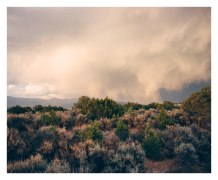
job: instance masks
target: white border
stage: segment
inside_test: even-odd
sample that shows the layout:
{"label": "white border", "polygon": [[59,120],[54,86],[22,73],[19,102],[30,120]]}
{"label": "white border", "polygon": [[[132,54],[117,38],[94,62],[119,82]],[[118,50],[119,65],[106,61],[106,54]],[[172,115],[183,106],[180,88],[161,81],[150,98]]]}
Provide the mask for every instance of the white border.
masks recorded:
{"label": "white border", "polygon": [[1,118],[0,125],[0,148],[1,146],[0,155],[0,160],[1,158],[0,167],[0,173],[1,175],[4,171],[5,173],[6,163],[6,153],[7,155],[6,146],[7,137],[6,134],[7,129],[6,118],[7,96],[6,97],[7,92],[5,91],[7,91],[6,86],[7,88],[7,67],[6,69],[7,63],[6,53],[7,39],[7,35],[6,37],[7,32],[6,28],[7,24],[6,9],[4,6],[0,6],[0,52],[0,110],[0,120]]}
{"label": "white border", "polygon": [[[217,104],[218,94],[217,71],[218,65],[217,63],[218,59],[217,54],[218,42],[217,44],[218,39],[217,34],[218,30],[217,25],[218,9],[218,5],[217,0],[147,0],[85,0],[35,0],[1,0],[0,4],[0,75],[0,109],[0,123],[0,175],[1,179],[9,179],[20,178],[25,179],[34,178],[32,179],[44,178],[61,179],[59,178],[90,179],[100,179],[104,178],[108,179],[117,178],[125,178],[130,179],[135,178],[139,179],[150,178],[157,178],[172,179],[179,178],[183,179],[188,178],[216,179],[218,171],[217,172],[218,151],[217,146],[218,144],[216,139],[217,133],[216,131],[218,122],[217,114],[218,102]],[[7,34],[6,30],[7,26],[7,20],[6,15],[7,11],[7,7],[66,7],[64,6],[87,7],[137,7],[141,6],[156,7],[212,7],[212,77],[212,145],[213,151],[212,156],[212,174],[140,174],[69,174],[22,174],[6,174],[6,146],[7,142],[6,131],[6,98],[7,94],[6,90],[7,68],[7,51],[6,53],[7,45]]]}
{"label": "white border", "polygon": [[119,7],[119,6],[126,7],[151,6],[185,6],[183,7],[189,6],[187,7],[194,6],[210,6],[211,4],[211,0],[3,0],[7,6],[20,6],[24,7],[29,6],[48,6],[52,7],[56,6],[60,7],[67,6],[80,6],[85,7],[83,6],[94,7],[104,6]]}

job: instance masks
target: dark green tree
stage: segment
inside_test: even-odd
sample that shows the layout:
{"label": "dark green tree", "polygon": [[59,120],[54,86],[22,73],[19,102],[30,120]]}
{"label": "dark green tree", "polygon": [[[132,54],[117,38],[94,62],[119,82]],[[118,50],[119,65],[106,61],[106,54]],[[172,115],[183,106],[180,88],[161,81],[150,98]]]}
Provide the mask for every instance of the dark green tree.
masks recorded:
{"label": "dark green tree", "polygon": [[209,87],[205,88],[204,88],[199,92],[193,93],[189,98],[182,103],[182,107],[185,111],[189,113],[189,115],[193,117],[194,122],[204,128],[210,128],[211,124],[211,88]]}
{"label": "dark green tree", "polygon": [[22,107],[18,105],[16,106],[14,106],[8,109],[7,111],[8,113],[17,114],[22,114],[28,112],[32,112],[32,111],[31,107]]}
{"label": "dark green tree", "polygon": [[121,121],[118,121],[117,123],[117,127],[115,131],[115,134],[119,137],[121,141],[125,141],[129,136],[129,131],[125,124]]}

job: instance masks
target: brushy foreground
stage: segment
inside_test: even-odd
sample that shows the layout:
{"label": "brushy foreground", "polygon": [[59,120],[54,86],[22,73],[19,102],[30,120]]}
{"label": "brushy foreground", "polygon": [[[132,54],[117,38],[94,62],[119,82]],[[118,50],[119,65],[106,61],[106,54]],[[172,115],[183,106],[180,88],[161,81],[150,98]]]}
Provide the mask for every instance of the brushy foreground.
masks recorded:
{"label": "brushy foreground", "polygon": [[134,103],[129,103],[122,105],[108,98],[102,99],[97,99],[85,97],[81,97],[71,110],[66,110],[60,107],[48,107],[36,106],[32,108],[13,107],[8,110],[7,128],[7,158],[8,162],[7,169],[9,173],[117,173],[178,172],[211,173],[211,167],[211,92],[210,88],[205,88],[198,92],[193,94],[186,100],[178,105],[167,101],[162,104],[154,103],[147,105],[142,105]]}

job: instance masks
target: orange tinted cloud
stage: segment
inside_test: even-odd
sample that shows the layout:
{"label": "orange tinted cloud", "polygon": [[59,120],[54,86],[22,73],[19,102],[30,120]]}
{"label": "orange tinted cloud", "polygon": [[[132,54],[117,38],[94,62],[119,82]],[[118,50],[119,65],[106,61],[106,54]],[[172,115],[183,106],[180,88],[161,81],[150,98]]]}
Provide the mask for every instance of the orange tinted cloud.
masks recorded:
{"label": "orange tinted cloud", "polygon": [[8,8],[8,94],[13,96],[30,97],[77,97],[83,95],[98,97],[103,97],[108,96],[117,100],[123,100],[136,101],[146,103],[160,100],[159,91],[162,88],[169,90],[180,90],[185,86],[194,82],[205,82],[210,81],[211,55],[211,25],[210,8]]}

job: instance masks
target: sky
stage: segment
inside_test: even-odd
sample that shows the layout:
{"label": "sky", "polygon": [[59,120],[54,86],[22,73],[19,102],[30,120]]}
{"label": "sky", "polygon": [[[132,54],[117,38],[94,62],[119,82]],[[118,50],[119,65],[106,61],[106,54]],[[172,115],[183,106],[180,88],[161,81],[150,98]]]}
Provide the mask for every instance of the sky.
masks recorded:
{"label": "sky", "polygon": [[43,98],[70,98],[85,95],[90,97],[103,98],[107,96],[118,101],[132,101],[141,103],[160,102],[164,100],[170,100],[176,102],[182,101],[193,92],[211,84],[211,8],[142,8],[69,8],[27,8],[9,7],[8,12],[7,24],[8,44],[7,90],[9,96]]}

